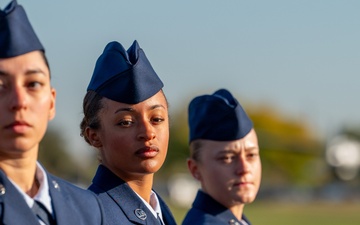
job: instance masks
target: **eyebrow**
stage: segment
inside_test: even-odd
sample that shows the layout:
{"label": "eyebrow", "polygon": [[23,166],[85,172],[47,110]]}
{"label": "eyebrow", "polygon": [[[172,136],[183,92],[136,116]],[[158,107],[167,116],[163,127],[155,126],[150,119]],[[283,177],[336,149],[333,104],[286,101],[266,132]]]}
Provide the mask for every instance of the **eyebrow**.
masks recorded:
{"label": "eyebrow", "polygon": [[256,149],[254,150],[259,149],[259,146],[257,145],[253,145],[255,146],[245,146],[245,150],[250,150],[248,151],[253,150]]}
{"label": "eyebrow", "polygon": [[166,109],[162,104],[155,104],[157,105],[152,105],[154,106],[150,107],[150,110],[153,110],[157,108],[161,108]]}
{"label": "eyebrow", "polygon": [[120,108],[116,110],[114,114],[116,114],[116,113],[124,111],[128,112],[132,112],[136,111],[132,108],[128,107],[126,108]]}
{"label": "eyebrow", "polygon": [[[40,69],[28,69],[30,70],[26,70],[25,75],[41,74],[44,74],[42,75],[46,76],[46,73]],[[3,76],[10,76],[11,74],[5,71],[1,70],[0,71],[0,75]]]}
{"label": "eyebrow", "polygon": [[25,75],[40,74],[42,74],[46,76],[46,74],[43,70],[39,69],[30,69],[26,71]]}
{"label": "eyebrow", "polygon": [[[126,112],[135,112],[135,110],[133,108],[129,107],[123,107],[125,108],[120,108],[115,111],[115,114],[121,112],[125,111]],[[151,110],[153,110],[158,108],[162,108],[165,109],[165,107],[164,106],[160,104],[157,104],[152,106],[148,109]]]}
{"label": "eyebrow", "polygon": [[[245,147],[244,150],[246,152],[255,151],[259,150],[259,147],[253,146],[249,147]],[[225,149],[221,150],[221,153],[236,153],[239,151],[237,150],[232,148],[230,149]]]}

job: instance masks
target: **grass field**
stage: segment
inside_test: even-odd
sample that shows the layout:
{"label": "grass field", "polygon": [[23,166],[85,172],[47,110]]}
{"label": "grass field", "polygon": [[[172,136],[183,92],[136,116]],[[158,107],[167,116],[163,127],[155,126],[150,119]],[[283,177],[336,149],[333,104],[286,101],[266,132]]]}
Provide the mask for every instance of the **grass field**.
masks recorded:
{"label": "grass field", "polygon": [[[254,225],[326,225],[360,225],[360,202],[356,203],[326,203],[322,202],[310,203],[302,203],[298,204],[292,203],[270,202],[255,202],[245,207],[245,213],[252,223]],[[180,224],[186,212],[186,209],[180,209],[172,207],[173,212],[179,225]]]}

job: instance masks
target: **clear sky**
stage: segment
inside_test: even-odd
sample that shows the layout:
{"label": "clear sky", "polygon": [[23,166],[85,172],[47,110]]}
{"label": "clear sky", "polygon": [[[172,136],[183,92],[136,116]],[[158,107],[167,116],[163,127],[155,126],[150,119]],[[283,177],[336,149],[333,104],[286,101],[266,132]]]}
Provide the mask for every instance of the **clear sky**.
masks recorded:
{"label": "clear sky", "polygon": [[[171,105],[171,110],[185,110],[178,107],[187,107],[188,100],[198,94],[211,93],[219,88],[227,88],[242,101],[272,105],[285,115],[300,119],[304,118],[324,137],[331,135],[344,125],[360,125],[360,105],[358,100],[360,79],[360,0],[304,0],[300,1],[282,0],[231,0],[163,1],[110,0],[96,1],[88,0],[62,1],[39,0],[18,0],[19,4],[23,5],[34,28],[46,49],[52,72],[52,82],[58,93],[56,118],[50,125],[62,129],[69,146],[76,151],[88,148],[79,136],[79,124],[82,118],[81,104],[96,61],[107,43],[114,40],[119,41],[127,49],[136,39],[144,50],[154,68],[165,84],[165,92]],[[2,9],[10,0],[1,0]]]}

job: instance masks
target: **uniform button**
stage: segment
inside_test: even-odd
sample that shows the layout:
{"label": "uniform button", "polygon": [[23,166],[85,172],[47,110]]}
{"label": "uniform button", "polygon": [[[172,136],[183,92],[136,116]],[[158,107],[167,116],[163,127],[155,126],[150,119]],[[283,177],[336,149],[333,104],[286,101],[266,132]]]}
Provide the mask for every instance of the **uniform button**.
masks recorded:
{"label": "uniform button", "polygon": [[0,184],[0,195],[4,195],[6,192],[6,190],[4,186],[2,185],[4,184]]}

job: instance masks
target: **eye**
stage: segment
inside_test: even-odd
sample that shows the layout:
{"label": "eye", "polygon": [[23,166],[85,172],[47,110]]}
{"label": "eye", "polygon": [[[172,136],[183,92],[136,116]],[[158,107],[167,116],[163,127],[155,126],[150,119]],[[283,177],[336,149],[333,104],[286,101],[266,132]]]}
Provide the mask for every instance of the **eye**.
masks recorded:
{"label": "eye", "polygon": [[36,81],[32,81],[28,83],[27,86],[28,88],[33,89],[37,89],[41,88],[44,84],[42,82]]}
{"label": "eye", "polygon": [[166,120],[162,117],[155,117],[151,119],[151,122],[154,124],[159,124],[165,121]]}
{"label": "eye", "polygon": [[9,85],[8,81],[4,78],[5,77],[0,76],[0,90],[4,90],[5,89],[7,85]]}
{"label": "eye", "polygon": [[223,155],[219,157],[219,161],[223,162],[221,163],[229,164],[233,162],[235,157],[234,155]]}
{"label": "eye", "polygon": [[134,125],[134,122],[130,120],[122,120],[117,124],[123,127],[130,127],[133,123]]}
{"label": "eye", "polygon": [[256,152],[250,152],[248,153],[247,153],[246,157],[251,160],[255,159],[260,155]]}
{"label": "eye", "polygon": [[0,80],[0,91],[5,89],[5,86],[4,82]]}

